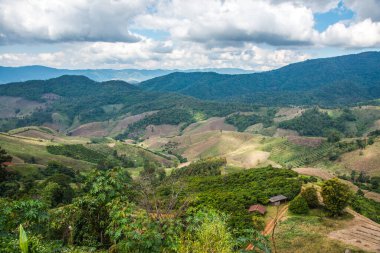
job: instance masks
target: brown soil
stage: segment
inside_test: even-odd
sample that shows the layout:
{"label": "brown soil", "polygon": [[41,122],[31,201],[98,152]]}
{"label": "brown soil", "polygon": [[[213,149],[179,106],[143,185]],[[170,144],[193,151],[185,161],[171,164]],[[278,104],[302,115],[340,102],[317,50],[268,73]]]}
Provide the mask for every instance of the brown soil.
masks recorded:
{"label": "brown soil", "polygon": [[282,108],[276,113],[276,117],[274,120],[275,122],[279,122],[292,119],[296,117],[301,115],[304,110],[304,109],[297,107],[293,107],[295,108]]}
{"label": "brown soil", "polygon": [[184,130],[184,134],[191,134],[202,133],[208,131],[220,130],[229,131],[235,131],[236,129],[235,127],[231,125],[224,122],[225,118],[223,117],[213,117],[203,121],[198,122],[190,125]]}
{"label": "brown soil", "polygon": [[287,138],[291,143],[302,146],[312,147],[316,147],[320,146],[323,141],[323,138],[313,138],[309,137],[293,136],[288,136]]}
{"label": "brown soil", "polygon": [[352,245],[367,251],[376,252],[380,252],[380,225],[350,209],[346,210],[355,217],[354,219],[347,224],[345,228],[335,231],[331,232],[328,236],[333,239],[336,239],[348,244]]}

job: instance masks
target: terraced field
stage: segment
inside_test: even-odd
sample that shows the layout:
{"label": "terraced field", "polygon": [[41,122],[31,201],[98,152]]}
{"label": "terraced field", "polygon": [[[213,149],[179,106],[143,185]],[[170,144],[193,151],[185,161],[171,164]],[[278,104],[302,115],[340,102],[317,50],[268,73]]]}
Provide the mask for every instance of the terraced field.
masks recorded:
{"label": "terraced field", "polygon": [[298,145],[292,143],[286,139],[281,139],[280,141],[276,141],[265,146],[264,151],[269,151],[271,154],[269,159],[275,161],[283,166],[291,168],[295,167],[299,167],[316,162],[326,157],[333,147],[330,143],[324,142],[319,146],[315,147],[302,146]]}

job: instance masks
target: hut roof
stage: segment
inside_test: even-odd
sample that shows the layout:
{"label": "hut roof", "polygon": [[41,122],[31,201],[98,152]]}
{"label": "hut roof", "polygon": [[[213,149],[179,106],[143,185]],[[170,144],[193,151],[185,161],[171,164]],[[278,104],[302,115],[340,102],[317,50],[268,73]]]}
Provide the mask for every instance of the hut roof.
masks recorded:
{"label": "hut roof", "polygon": [[278,196],[274,196],[269,199],[270,202],[272,203],[285,200],[287,199],[287,197],[283,195],[276,195]]}
{"label": "hut roof", "polygon": [[258,204],[254,204],[256,205],[251,205],[248,211],[251,212],[258,212],[262,214],[265,214],[266,210],[266,207],[262,205]]}

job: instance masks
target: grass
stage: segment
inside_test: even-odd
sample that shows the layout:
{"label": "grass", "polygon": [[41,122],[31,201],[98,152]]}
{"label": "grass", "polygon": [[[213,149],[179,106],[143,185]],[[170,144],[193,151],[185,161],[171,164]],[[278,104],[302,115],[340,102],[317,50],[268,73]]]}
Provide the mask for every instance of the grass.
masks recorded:
{"label": "grass", "polygon": [[46,146],[54,143],[47,141],[40,141],[31,139],[23,138],[11,137],[13,136],[0,135],[0,146],[6,150],[10,155],[15,156],[21,159],[27,163],[31,163],[45,165],[50,161],[57,161],[62,163],[68,166],[79,169],[88,169],[94,166],[94,164],[79,160],[74,159],[67,157],[59,155],[54,155],[47,152]]}
{"label": "grass", "polygon": [[346,215],[338,219],[334,219],[326,217],[322,210],[314,209],[307,215],[293,215],[290,213],[286,220],[281,221],[276,231],[276,243],[278,251],[279,252],[289,253],[318,252],[340,253],[345,251],[346,248],[351,249],[351,252],[365,252],[351,246],[348,246],[338,241],[328,238],[328,234],[333,231],[342,228],[348,221],[352,219],[352,216]]}
{"label": "grass", "polygon": [[271,153],[270,160],[274,161],[285,167],[300,167],[305,165],[314,163],[328,156],[329,152],[333,149],[332,145],[326,142],[317,147],[310,147],[297,145],[290,142],[285,138],[274,138],[265,143],[262,149]]}

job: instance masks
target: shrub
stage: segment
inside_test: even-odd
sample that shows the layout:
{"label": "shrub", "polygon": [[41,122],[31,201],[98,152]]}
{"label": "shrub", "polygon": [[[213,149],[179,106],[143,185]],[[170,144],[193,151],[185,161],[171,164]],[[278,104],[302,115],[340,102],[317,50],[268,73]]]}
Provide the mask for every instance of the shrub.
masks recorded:
{"label": "shrub", "polygon": [[329,211],[332,216],[336,216],[342,214],[344,208],[348,206],[350,199],[352,195],[350,190],[348,186],[342,182],[337,178],[335,178],[325,181],[322,187],[322,192],[321,192],[326,209]]}
{"label": "shrub", "polygon": [[308,187],[302,192],[302,196],[306,201],[307,203],[309,208],[316,208],[319,206],[319,202],[317,194],[317,192],[316,188],[312,187]]}
{"label": "shrub", "polygon": [[307,214],[309,211],[308,203],[302,195],[298,195],[298,196],[291,201],[290,201],[289,205],[289,209],[292,213],[297,214]]}
{"label": "shrub", "polygon": [[255,215],[252,217],[253,227],[254,229],[260,231],[264,230],[265,226],[265,222],[263,217]]}

